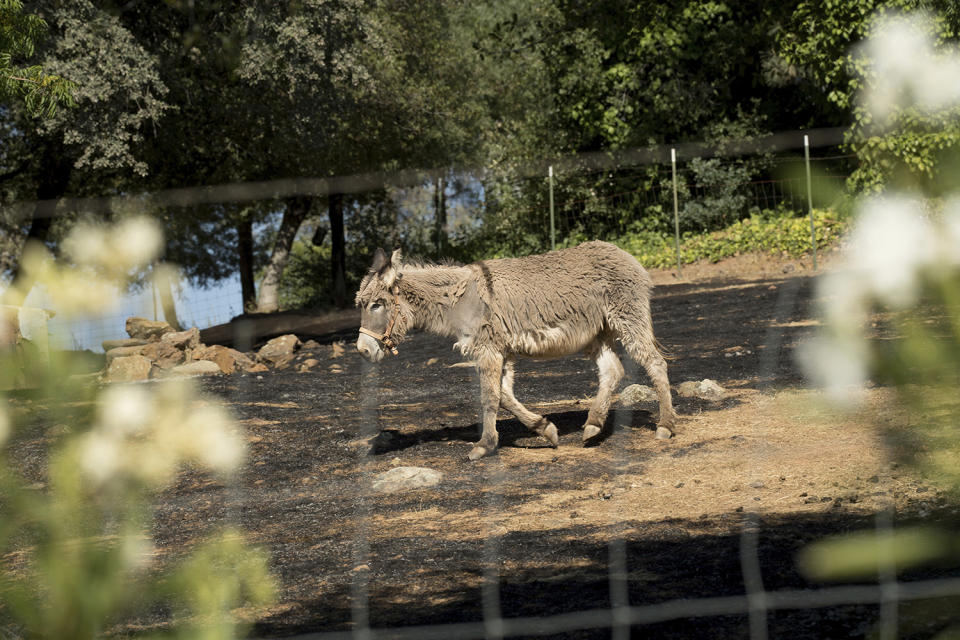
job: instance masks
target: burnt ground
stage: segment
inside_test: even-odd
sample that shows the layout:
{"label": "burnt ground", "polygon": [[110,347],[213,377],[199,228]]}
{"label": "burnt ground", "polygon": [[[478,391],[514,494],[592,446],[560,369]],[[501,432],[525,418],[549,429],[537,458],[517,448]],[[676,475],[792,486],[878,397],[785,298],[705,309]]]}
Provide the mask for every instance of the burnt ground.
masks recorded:
{"label": "burnt ground", "polygon": [[[688,270],[686,282],[660,272],[653,308],[656,335],[671,353],[671,383],[712,378],[729,391],[721,402],[676,398],[682,419],[675,439],[655,441],[656,404],[626,409],[616,402],[601,442],[584,449],[579,432],[597,382],[593,363],[581,357],[518,364],[517,398],[558,425],[561,445],[553,450],[504,412],[500,418],[501,447],[497,455],[470,464],[466,456],[478,433],[478,382],[446,340],[418,334],[400,346],[400,355],[374,368],[352,350],[321,345],[312,354],[323,366],[303,374],[292,370],[203,380],[204,387],[233,408],[249,439],[249,459],[234,485],[226,487],[200,474],[187,473],[159,500],[154,530],[160,553],[174,557],[211,529],[234,523],[267,551],[281,591],[278,603],[266,611],[244,611],[259,638],[353,629],[365,617],[374,628],[473,622],[497,606],[504,617],[547,617],[611,607],[611,569],[616,591],[633,606],[745,594],[740,540],[746,519],[756,517],[760,575],[766,591],[821,588],[798,571],[795,554],[808,543],[836,533],[874,528],[876,513],[893,507],[899,522],[931,521],[955,526],[957,512],[937,483],[896,464],[878,429],[895,423],[887,389],[870,389],[868,410],[841,415],[821,403],[817,392],[807,388],[794,362],[794,348],[814,328],[810,271],[765,264],[735,279],[719,267]],[[867,637],[875,633],[880,609],[874,604],[773,611],[766,616],[771,638]],[[679,617],[635,628],[632,635],[660,638],[749,638],[750,618],[739,615]],[[397,465],[430,467],[446,474],[437,488],[378,495],[371,488],[372,477]],[[900,637],[932,637],[960,607],[942,602],[900,605]],[[541,629],[550,638],[607,638],[612,632],[575,618],[571,630]],[[935,567],[904,576],[909,579],[960,575],[956,567]],[[649,382],[626,358],[627,384]],[[163,626],[163,619],[143,619],[136,628]],[[435,637],[462,637],[452,631],[437,630]]]}

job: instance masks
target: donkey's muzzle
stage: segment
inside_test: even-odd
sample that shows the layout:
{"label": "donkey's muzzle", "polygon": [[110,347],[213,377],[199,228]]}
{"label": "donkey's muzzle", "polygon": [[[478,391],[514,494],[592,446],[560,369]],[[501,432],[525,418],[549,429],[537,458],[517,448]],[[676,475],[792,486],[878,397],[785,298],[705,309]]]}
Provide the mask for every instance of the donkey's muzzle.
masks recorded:
{"label": "donkey's muzzle", "polygon": [[358,338],[356,345],[358,350],[363,357],[370,362],[377,363],[383,359],[385,354],[384,350],[380,347],[379,343],[369,336],[365,334],[361,334]]}

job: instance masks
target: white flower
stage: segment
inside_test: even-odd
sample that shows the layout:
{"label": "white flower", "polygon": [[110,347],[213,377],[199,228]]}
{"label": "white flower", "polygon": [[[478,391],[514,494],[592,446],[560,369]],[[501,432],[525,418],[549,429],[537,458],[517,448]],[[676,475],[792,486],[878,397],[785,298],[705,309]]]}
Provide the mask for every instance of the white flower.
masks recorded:
{"label": "white flower", "polygon": [[915,301],[921,270],[933,262],[938,244],[937,234],[929,220],[924,216],[919,203],[914,199],[888,196],[866,200],[851,235],[847,257],[850,268],[859,271],[874,298],[895,308],[904,308]]}
{"label": "white flower", "polygon": [[161,252],[163,245],[162,231],[156,221],[151,218],[140,216],[125,219],[111,231],[111,240],[112,248],[116,253],[118,266],[124,269],[140,268],[152,262]]}
{"label": "white flower", "polygon": [[84,223],[80,223],[73,228],[63,242],[64,253],[72,259],[76,264],[89,267],[102,264],[111,252],[105,230],[100,226]]}
{"label": "white flower", "polygon": [[955,51],[937,52],[931,34],[935,25],[926,13],[915,14],[882,18],[874,34],[860,50],[869,60],[873,73],[873,78],[862,96],[864,103],[878,121],[885,121],[896,109],[914,106],[925,112],[935,112],[960,102],[960,55]]}
{"label": "white flower", "polygon": [[231,418],[221,406],[207,405],[199,408],[191,417],[193,446],[195,457],[207,467],[219,473],[230,473],[236,470],[244,460],[245,446],[239,435],[233,428]]}
{"label": "white flower", "polygon": [[121,436],[138,433],[145,430],[155,410],[153,406],[151,395],[143,385],[119,385],[110,387],[104,391],[99,400],[99,424],[106,432]]}
{"label": "white flower", "polygon": [[80,467],[84,474],[92,480],[95,485],[103,485],[115,478],[122,468],[126,456],[119,440],[113,435],[95,429],[85,435],[81,444],[80,457]]}
{"label": "white flower", "polygon": [[115,277],[120,277],[132,270],[141,268],[153,261],[161,252],[163,244],[162,232],[156,221],[144,216],[132,216],[123,220],[111,228],[81,222],[73,228],[63,242],[64,251],[78,266],[105,270]]}
{"label": "white flower", "polygon": [[828,334],[817,336],[801,344],[798,348],[798,361],[808,377],[817,385],[823,388],[831,401],[840,406],[852,409],[858,402],[868,374],[869,352],[868,346],[864,340],[858,336],[850,335],[842,337]]}

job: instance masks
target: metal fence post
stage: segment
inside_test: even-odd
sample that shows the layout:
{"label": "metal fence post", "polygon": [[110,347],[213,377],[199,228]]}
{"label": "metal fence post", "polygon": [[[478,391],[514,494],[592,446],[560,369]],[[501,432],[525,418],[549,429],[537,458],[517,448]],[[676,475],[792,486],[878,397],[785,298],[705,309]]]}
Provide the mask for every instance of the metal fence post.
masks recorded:
{"label": "metal fence post", "polygon": [[809,147],[809,136],[804,134],[804,144],[806,171],[806,175],[808,202],[808,206],[811,230],[811,239],[813,266],[813,270],[817,271],[817,246],[814,217],[812,197],[812,190]]}
{"label": "metal fence post", "polygon": [[549,197],[550,219],[550,228],[551,250],[555,250],[555,226],[554,203],[554,174],[552,164],[549,168]]}
{"label": "metal fence post", "polygon": [[672,175],[673,185],[673,198],[674,208],[675,230],[676,252],[678,272],[678,277],[682,277],[681,257],[680,246],[679,222],[678,203],[678,188],[676,168],[676,150],[672,147],[671,152]]}

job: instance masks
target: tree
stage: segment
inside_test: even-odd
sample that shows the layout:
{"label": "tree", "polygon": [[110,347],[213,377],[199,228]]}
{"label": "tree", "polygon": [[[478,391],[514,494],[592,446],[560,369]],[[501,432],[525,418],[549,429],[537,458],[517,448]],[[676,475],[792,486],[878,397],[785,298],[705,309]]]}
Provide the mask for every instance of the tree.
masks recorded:
{"label": "tree", "polygon": [[[11,151],[3,156],[6,176],[15,176],[4,181],[5,198],[35,203],[24,219],[12,222],[17,248],[25,241],[49,242],[55,239],[55,227],[78,215],[99,215],[103,212],[56,211],[56,202],[67,195],[102,195],[136,187],[149,170],[139,153],[149,126],[156,123],[167,107],[162,98],[166,90],[158,74],[154,59],[141,47],[115,16],[87,0],[64,3],[53,0],[41,0],[32,5],[37,14],[43,15],[50,28],[50,35],[35,48],[39,64],[47,73],[76,82],[71,94],[78,108],[47,111],[45,119],[37,120],[27,104],[13,104],[0,112],[4,148]],[[14,267],[14,276],[23,291],[28,289],[16,267],[16,258],[6,258]]]}
{"label": "tree", "polygon": [[907,109],[895,115],[892,121],[884,124],[875,122],[869,111],[857,101],[857,96],[874,82],[864,50],[856,45],[875,33],[882,17],[889,14],[922,12],[932,14],[936,40],[941,44],[956,42],[960,34],[960,7],[948,0],[856,0],[839,3],[799,2],[776,35],[777,55],[791,70],[793,76],[819,100],[845,116],[845,122],[851,125],[846,137],[848,145],[858,156],[859,166],[850,180],[856,188],[880,189],[889,182],[912,183],[921,178],[929,187],[942,179],[937,167],[946,167],[938,160],[946,153],[960,146],[960,119],[947,114],[926,115]]}
{"label": "tree", "polygon": [[59,106],[72,106],[75,83],[68,79],[46,73],[41,65],[21,66],[21,62],[28,60],[34,55],[37,42],[41,42],[47,34],[47,24],[41,17],[31,14],[24,14],[21,0],[0,0],[0,105],[22,100],[28,112],[34,114],[54,115]]}

